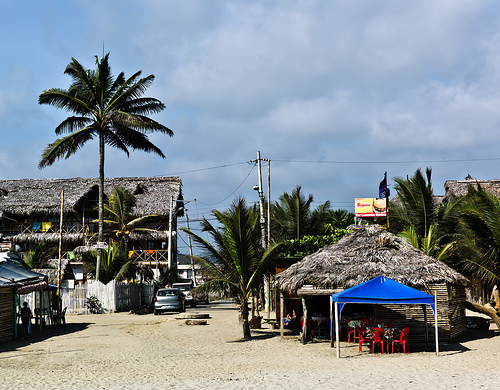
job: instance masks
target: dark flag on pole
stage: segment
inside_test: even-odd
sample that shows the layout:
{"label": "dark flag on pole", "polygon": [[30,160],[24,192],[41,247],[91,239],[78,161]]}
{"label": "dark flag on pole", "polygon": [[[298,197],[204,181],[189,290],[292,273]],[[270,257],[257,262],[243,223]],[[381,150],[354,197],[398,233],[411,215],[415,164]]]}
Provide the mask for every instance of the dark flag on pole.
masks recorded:
{"label": "dark flag on pole", "polygon": [[388,198],[390,195],[390,191],[388,187],[387,186],[387,172],[385,172],[384,177],[384,179],[380,182],[379,189],[379,198]]}

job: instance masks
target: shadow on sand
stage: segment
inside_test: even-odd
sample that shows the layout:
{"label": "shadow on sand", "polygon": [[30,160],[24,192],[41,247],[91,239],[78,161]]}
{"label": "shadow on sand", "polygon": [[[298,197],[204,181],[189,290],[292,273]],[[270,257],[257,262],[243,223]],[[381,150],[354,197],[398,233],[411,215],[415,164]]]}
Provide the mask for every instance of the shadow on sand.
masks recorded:
{"label": "shadow on sand", "polygon": [[0,344],[0,352],[13,351],[17,350],[20,347],[46,340],[56,336],[65,335],[82,331],[88,327],[91,323],[69,323],[60,327],[54,326],[50,326],[44,327],[41,332],[38,327],[32,326],[32,332],[26,340],[23,339],[20,327],[18,328],[19,332],[19,338],[5,342]]}

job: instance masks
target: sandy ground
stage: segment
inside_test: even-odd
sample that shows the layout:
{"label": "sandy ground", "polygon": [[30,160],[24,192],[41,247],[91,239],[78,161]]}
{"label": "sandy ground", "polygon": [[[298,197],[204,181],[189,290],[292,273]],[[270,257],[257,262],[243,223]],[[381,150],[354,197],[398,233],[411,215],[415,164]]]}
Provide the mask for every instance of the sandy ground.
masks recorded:
{"label": "sandy ground", "polygon": [[207,325],[187,325],[174,313],[157,316],[120,313],[97,315],[67,315],[67,326],[59,328],[47,328],[41,334],[36,330],[26,342],[22,339],[0,344],[0,389],[52,388],[63,389],[205,389],[339,389],[496,389],[500,388],[500,375],[496,365],[500,354],[500,334],[494,331],[469,331],[467,339],[459,344],[442,346],[439,358],[432,352],[414,351],[409,354],[369,354],[366,346],[361,354],[354,344],[341,343],[341,358],[337,359],[335,349],[330,348],[329,341],[300,344],[297,336],[289,335],[281,339],[278,331],[267,328],[253,331],[252,341],[242,341],[242,329],[238,323],[236,306],[229,302],[217,302],[186,311],[211,314]]}

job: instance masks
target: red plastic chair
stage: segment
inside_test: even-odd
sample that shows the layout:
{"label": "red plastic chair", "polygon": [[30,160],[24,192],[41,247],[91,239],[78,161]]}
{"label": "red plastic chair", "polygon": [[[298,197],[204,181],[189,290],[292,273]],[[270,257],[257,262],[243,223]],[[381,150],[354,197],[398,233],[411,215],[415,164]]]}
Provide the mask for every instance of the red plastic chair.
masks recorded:
{"label": "red plastic chair", "polygon": [[358,339],[359,339],[356,328],[354,328],[348,327],[348,343],[350,343],[351,333],[353,337],[353,342],[355,342],[357,338]]}
{"label": "red plastic chair", "polygon": [[398,352],[399,351],[399,347],[401,344],[403,351],[403,353],[409,353],[408,338],[409,331],[410,329],[409,327],[405,327],[401,332],[400,339],[398,340],[393,340],[392,345],[392,353],[394,353],[394,346],[396,342],[397,348]]}
{"label": "red plastic chair", "polygon": [[376,345],[379,345],[382,355],[384,352],[384,343],[385,341],[384,332],[382,328],[373,328],[372,331],[374,336],[373,337],[372,341],[371,352],[374,353]]}
{"label": "red plastic chair", "polygon": [[364,334],[364,333],[358,325],[356,328],[358,334],[359,340],[359,352],[361,352],[363,343],[370,343],[371,341],[370,339],[365,337]]}
{"label": "red plastic chair", "polygon": [[372,324],[372,320],[368,318],[364,318],[360,320],[360,326],[362,330],[364,330]]}

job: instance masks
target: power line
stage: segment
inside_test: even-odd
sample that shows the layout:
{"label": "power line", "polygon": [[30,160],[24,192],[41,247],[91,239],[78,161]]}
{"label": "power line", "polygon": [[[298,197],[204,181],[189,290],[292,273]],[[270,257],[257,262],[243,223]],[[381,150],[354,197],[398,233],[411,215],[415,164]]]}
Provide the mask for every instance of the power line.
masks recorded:
{"label": "power line", "polygon": [[196,169],[171,173],[165,174],[165,176],[173,176],[188,173],[194,173],[199,172],[216,169],[224,168],[239,165],[245,164],[249,164],[248,160],[243,162],[240,162],[236,163],[228,164],[212,167]]}
{"label": "power line", "polygon": [[225,201],[233,195],[243,184],[248,178],[252,172],[256,165],[257,164],[253,164],[250,170],[247,175],[243,180],[237,187],[234,191],[230,193],[227,197],[217,202],[213,203],[208,203],[198,202],[203,205],[211,206],[219,204]]}
{"label": "power line", "polygon": [[427,163],[445,163],[468,162],[491,161],[495,161],[500,160],[500,156],[499,158],[488,158],[466,159],[437,160],[417,160],[395,161],[329,161],[307,160],[295,160],[273,159],[272,161],[276,162],[289,163],[306,163],[329,164],[404,164]]}

